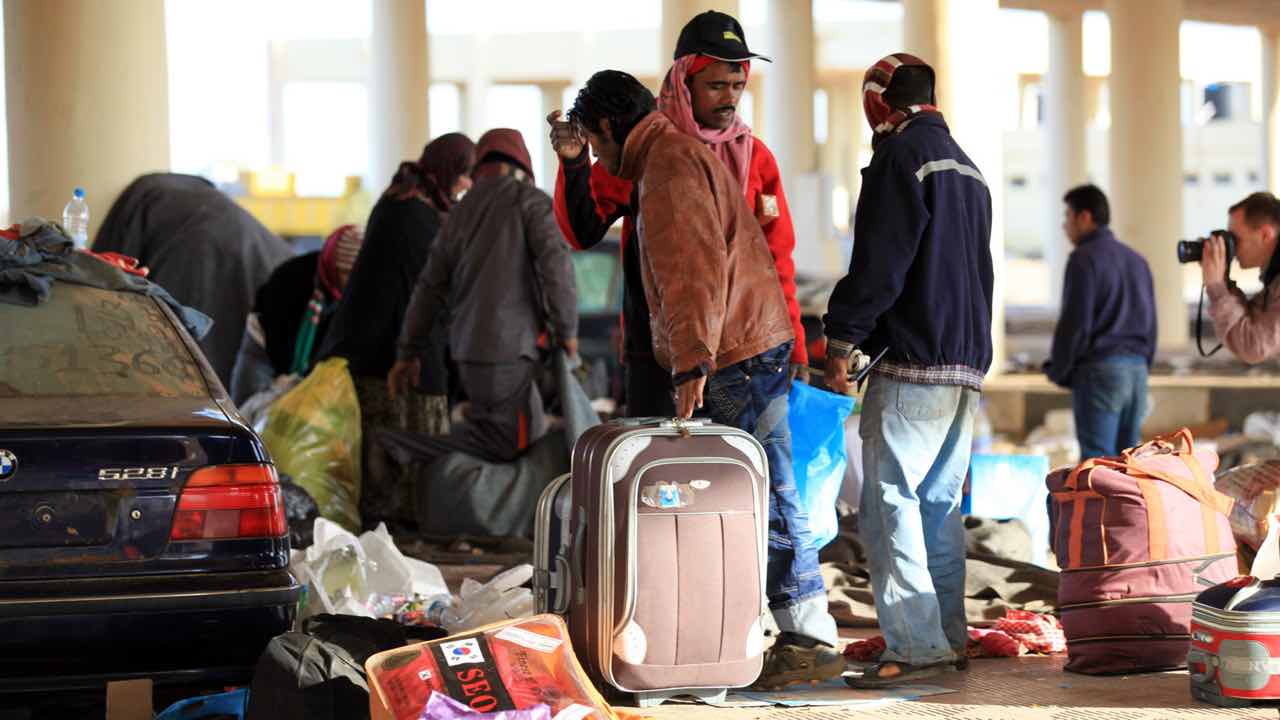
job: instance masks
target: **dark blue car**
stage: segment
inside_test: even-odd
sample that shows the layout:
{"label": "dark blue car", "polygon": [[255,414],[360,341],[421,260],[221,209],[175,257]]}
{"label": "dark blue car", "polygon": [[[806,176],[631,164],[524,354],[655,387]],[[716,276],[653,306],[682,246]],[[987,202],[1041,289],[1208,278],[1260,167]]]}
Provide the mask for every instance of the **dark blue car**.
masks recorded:
{"label": "dark blue car", "polygon": [[275,470],[261,441],[239,416],[199,349],[167,306],[144,295],[58,283],[47,302],[31,307],[0,303],[0,689],[100,683],[103,678],[135,676],[187,679],[239,676],[256,661],[267,641],[291,626],[301,588],[288,571],[287,525]]}

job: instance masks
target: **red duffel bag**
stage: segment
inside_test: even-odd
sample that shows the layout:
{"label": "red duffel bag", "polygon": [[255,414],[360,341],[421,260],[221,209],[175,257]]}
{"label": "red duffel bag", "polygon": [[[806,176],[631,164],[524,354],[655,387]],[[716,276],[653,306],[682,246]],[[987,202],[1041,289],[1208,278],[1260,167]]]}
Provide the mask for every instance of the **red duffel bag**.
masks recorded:
{"label": "red duffel bag", "polygon": [[1191,433],[1185,429],[1123,452],[1120,457],[1091,459],[1072,469],[1059,470],[1047,476],[1054,526],[1051,541],[1060,567],[1059,610],[1068,645],[1069,661],[1065,669],[1088,674],[1100,674],[1171,669],[1186,665],[1192,600],[1201,590],[1236,576],[1235,544],[1228,518],[1233,500],[1214,489],[1212,474],[1219,462],[1215,452],[1194,449]]}

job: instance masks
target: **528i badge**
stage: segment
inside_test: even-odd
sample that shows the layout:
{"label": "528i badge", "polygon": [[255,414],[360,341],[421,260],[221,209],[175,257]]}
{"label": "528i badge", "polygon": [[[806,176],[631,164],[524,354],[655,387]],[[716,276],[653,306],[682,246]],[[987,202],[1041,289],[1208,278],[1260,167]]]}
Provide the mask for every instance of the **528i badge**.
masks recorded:
{"label": "528i badge", "polygon": [[98,479],[102,481],[133,480],[151,480],[176,479],[179,471],[177,466],[172,467],[104,468],[99,470]]}

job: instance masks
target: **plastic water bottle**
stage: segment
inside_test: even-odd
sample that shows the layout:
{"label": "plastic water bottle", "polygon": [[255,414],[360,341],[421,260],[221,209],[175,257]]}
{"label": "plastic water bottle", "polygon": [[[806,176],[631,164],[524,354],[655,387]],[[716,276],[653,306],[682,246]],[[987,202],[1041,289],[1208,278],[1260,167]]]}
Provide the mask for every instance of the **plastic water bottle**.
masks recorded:
{"label": "plastic water bottle", "polygon": [[447,594],[442,594],[427,598],[424,602],[424,617],[429,623],[453,632],[458,623],[460,618],[454,606],[454,596]]}
{"label": "plastic water bottle", "polygon": [[77,248],[88,248],[88,233],[90,217],[89,208],[85,200],[85,192],[83,188],[77,186],[73,192],[73,196],[70,202],[65,206],[63,214],[63,228],[71,238]]}

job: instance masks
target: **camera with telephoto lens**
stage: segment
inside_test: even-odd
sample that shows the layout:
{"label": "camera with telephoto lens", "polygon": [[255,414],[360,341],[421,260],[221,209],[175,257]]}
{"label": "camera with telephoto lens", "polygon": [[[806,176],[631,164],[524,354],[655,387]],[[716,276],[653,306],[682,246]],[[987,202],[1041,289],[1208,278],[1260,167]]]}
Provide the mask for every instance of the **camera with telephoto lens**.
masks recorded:
{"label": "camera with telephoto lens", "polygon": [[[1201,261],[1204,250],[1205,239],[1183,240],[1177,243],[1177,253],[1178,261],[1183,264]],[[1210,237],[1216,236],[1222,238],[1225,245],[1227,266],[1235,259],[1236,239],[1231,232],[1224,230],[1216,230],[1210,233]]]}

